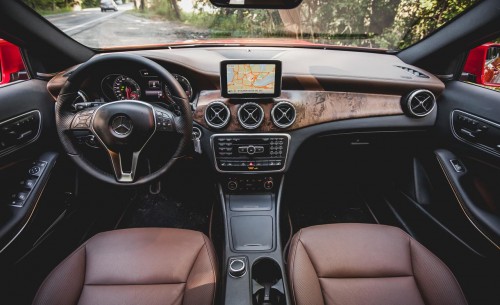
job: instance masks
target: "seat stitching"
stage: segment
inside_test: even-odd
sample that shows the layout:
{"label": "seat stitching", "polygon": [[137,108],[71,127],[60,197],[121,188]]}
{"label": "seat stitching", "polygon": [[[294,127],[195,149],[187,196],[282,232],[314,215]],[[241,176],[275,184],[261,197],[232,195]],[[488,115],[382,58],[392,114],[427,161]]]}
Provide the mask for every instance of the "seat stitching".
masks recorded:
{"label": "seat stitching", "polygon": [[206,243],[206,241],[207,237],[205,237],[201,232],[204,242],[204,246],[207,252],[212,269],[212,273],[214,280],[214,286],[213,293],[212,304],[214,304],[215,300],[217,284],[217,276],[215,270],[216,270],[213,260],[212,262],[213,257],[210,255],[210,251],[208,250],[208,246]]}
{"label": "seat stitching", "polygon": [[109,284],[85,284],[85,286],[142,286],[161,285],[172,285],[187,284],[187,282],[176,282],[172,283],[139,283],[127,284],[123,283]]}
{"label": "seat stitching", "polygon": [[294,279],[295,265],[295,259],[298,246],[297,246],[300,239],[301,233],[302,235],[302,231],[301,229],[298,233],[297,240],[294,245],[295,248],[292,255],[291,266],[290,278],[292,285],[292,291],[294,303],[295,304],[297,305],[296,297],[295,292],[295,283]]}
{"label": "seat stitching", "polygon": [[191,273],[195,265],[198,260],[200,254],[205,244],[205,242],[203,239],[203,244],[198,251],[196,256],[191,267],[185,282],[186,284],[184,288],[184,291],[182,297],[182,305],[184,301],[184,297],[186,293],[187,283],[191,275]]}
{"label": "seat stitching", "polygon": [[80,293],[78,297],[76,305],[77,304],[78,304],[81,297],[83,293],[83,290],[85,286],[86,277],[87,273],[87,259],[86,242],[83,246],[84,250],[84,269],[83,280],[83,284],[81,288]]}
{"label": "seat stitching", "polygon": [[34,300],[38,300],[36,299],[38,298],[40,293],[43,289],[42,289],[51,277],[55,274],[56,274],[56,271],[60,269],[62,265],[77,253],[78,253],[81,248],[85,246],[88,242],[89,241],[87,241],[75,250],[66,258],[62,261],[49,273],[40,286],[35,296]]}
{"label": "seat stitching", "polygon": [[396,275],[392,276],[362,276],[344,277],[317,277],[320,279],[373,279],[394,278],[398,278],[413,277],[413,275]]}
{"label": "seat stitching", "polygon": [[[466,299],[462,289],[455,276],[449,267],[439,258],[432,252],[424,246],[418,243],[418,241],[414,241],[417,243],[417,246],[420,246],[427,254],[435,259],[440,266],[447,270],[453,279],[455,283],[459,289],[462,296],[463,300],[465,300],[465,304],[467,304],[467,299]],[[412,238],[410,236],[410,243]]]}
{"label": "seat stitching", "polygon": [[317,276],[321,291],[321,293],[323,300],[323,304],[326,304],[325,297],[323,291],[324,291],[320,281],[319,280],[319,275],[313,262],[310,258],[310,256],[307,250],[307,249],[303,243],[299,240],[300,243],[304,249],[304,250],[310,261],[316,275]]}
{"label": "seat stitching", "polygon": [[[412,241],[410,236],[408,234],[409,250],[410,258],[411,270],[415,284],[416,284],[417,289],[419,292],[425,305],[427,303],[425,299],[426,299],[425,295],[422,290],[415,275],[413,260],[413,256],[411,244]],[[405,233],[404,231],[403,233]]]}

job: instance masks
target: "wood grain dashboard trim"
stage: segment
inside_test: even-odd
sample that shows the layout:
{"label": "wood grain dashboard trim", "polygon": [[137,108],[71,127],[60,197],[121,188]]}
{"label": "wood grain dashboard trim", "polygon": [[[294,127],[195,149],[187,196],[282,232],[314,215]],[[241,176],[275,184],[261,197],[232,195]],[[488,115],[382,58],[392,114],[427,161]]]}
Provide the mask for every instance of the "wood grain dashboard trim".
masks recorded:
{"label": "wood grain dashboard trim", "polygon": [[[289,131],[323,123],[348,119],[381,116],[399,115],[403,113],[400,101],[402,96],[396,95],[375,94],[344,92],[322,91],[302,91],[288,90],[282,92],[280,98],[257,100],[264,110],[265,117],[261,126],[253,131],[262,132]],[[209,129],[213,129],[208,126],[204,118],[205,109],[212,101],[220,101],[226,104],[229,108],[231,112],[231,118],[229,124],[224,128],[218,130],[226,132],[236,132],[247,131],[239,123],[237,117],[238,108],[244,103],[239,102],[237,103],[233,102],[229,99],[221,97],[219,90],[201,91],[200,93],[196,109],[193,116],[195,122]],[[273,105],[281,100],[287,100],[295,106],[296,110],[296,119],[294,123],[287,128],[278,128],[273,124],[270,113]]]}

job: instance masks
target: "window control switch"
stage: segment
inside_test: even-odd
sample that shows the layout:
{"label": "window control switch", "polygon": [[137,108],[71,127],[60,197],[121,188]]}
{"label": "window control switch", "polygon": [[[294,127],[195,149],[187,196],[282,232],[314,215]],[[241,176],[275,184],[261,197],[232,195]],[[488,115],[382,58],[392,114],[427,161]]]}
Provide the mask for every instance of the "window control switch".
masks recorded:
{"label": "window control switch", "polygon": [[452,165],[454,169],[457,173],[460,173],[465,172],[465,168],[462,163],[462,162],[456,159],[452,159],[454,160],[450,160],[450,162]]}
{"label": "window control switch", "polygon": [[36,185],[36,181],[38,180],[35,179],[28,179],[24,181],[23,186],[25,188],[30,190]]}

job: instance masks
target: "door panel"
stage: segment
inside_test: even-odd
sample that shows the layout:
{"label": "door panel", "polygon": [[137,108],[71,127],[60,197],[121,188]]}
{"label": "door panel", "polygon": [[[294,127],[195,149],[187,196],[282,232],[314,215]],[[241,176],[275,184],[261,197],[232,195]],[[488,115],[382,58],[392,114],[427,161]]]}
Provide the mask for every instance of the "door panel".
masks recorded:
{"label": "door panel", "polygon": [[500,173],[500,92],[457,81],[448,83],[439,104],[438,118],[436,127],[440,137],[446,144],[435,152],[438,163],[456,198],[457,203],[472,225],[494,246],[500,250],[500,195],[498,191],[498,185]]}
{"label": "door panel", "polygon": [[[42,195],[58,157],[57,144],[54,129],[54,102],[46,88],[46,82],[38,80],[29,80],[5,85],[0,88],[0,181],[2,185],[0,192],[0,253],[2,257],[2,263],[6,263],[5,257],[14,241],[22,239],[22,232],[35,213],[35,208]],[[14,250],[13,257],[21,254]]]}
{"label": "door panel", "polygon": [[[470,304],[495,304],[494,300],[499,300],[500,274],[500,217],[500,149],[496,149],[500,142],[500,99],[500,92],[457,81],[451,81],[446,84],[446,88],[438,102],[438,114],[435,129],[435,138],[426,151],[417,156],[422,165],[420,169],[430,180],[430,187],[421,183],[414,187],[427,189],[431,196],[424,205],[416,196],[409,198],[421,213],[422,217],[440,225],[444,231],[449,231],[448,237],[437,234],[436,230],[426,232],[424,239],[430,240],[431,250],[441,256],[452,269],[462,285]],[[457,247],[450,246],[452,239],[459,242]],[[420,227],[424,226],[422,221]]]}

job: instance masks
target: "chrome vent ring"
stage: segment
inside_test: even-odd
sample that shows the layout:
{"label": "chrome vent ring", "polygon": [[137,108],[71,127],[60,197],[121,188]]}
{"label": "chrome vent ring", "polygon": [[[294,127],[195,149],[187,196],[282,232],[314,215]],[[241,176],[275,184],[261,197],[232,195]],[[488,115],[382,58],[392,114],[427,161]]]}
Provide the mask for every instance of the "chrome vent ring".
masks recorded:
{"label": "chrome vent ring", "polygon": [[290,126],[295,122],[296,116],[296,110],[293,104],[287,101],[280,101],[274,105],[271,111],[272,120],[275,125],[280,128],[286,128]]}
{"label": "chrome vent ring", "polygon": [[212,102],[206,107],[204,117],[206,122],[210,127],[218,129],[225,127],[228,123],[230,119],[231,115],[229,108],[223,102],[219,101]]}
{"label": "chrome vent ring", "polygon": [[263,121],[264,117],[264,112],[263,108],[259,105],[253,102],[247,102],[239,107],[238,112],[238,120],[241,125],[246,129],[255,129],[259,127]]}
{"label": "chrome vent ring", "polygon": [[419,89],[411,92],[407,97],[404,103],[404,109],[410,116],[415,117],[424,117],[432,112],[436,105],[436,99],[434,95],[431,91],[423,89]]}

